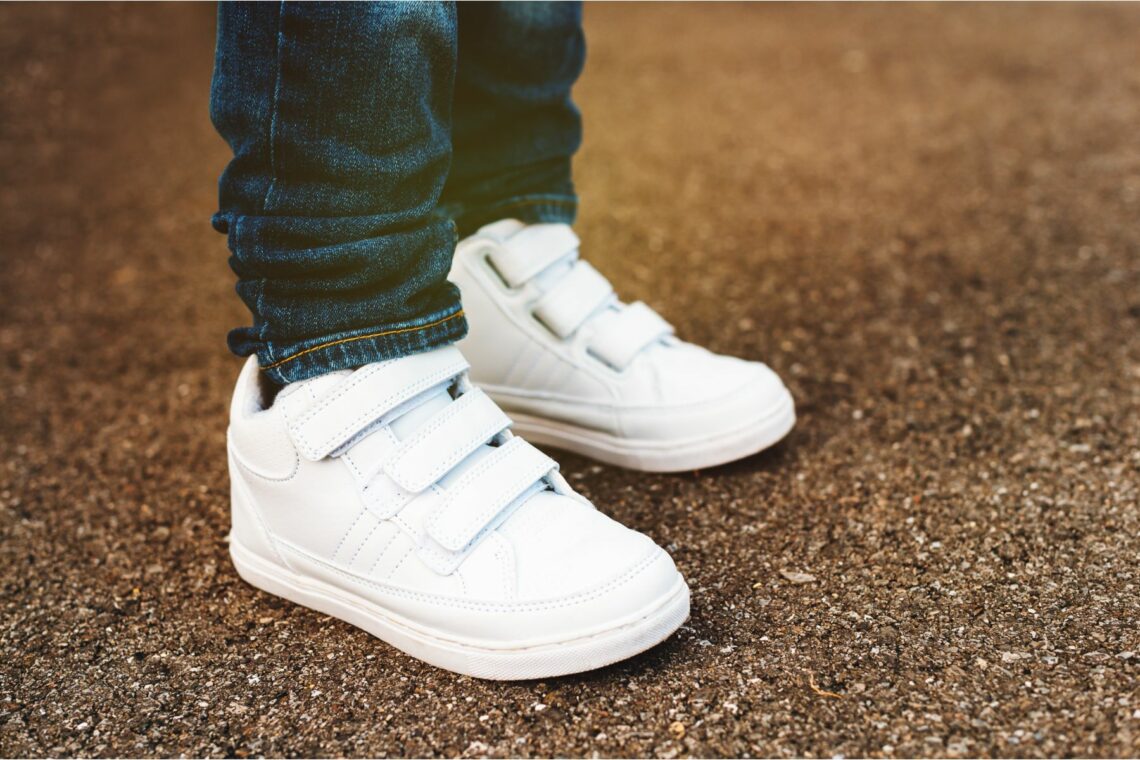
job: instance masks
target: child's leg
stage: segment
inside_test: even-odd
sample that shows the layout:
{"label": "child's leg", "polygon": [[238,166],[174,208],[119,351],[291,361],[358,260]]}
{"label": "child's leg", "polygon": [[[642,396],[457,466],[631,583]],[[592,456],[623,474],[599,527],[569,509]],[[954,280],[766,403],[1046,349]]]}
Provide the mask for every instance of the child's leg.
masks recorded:
{"label": "child's leg", "polygon": [[456,219],[463,237],[489,222],[508,217],[530,222],[573,222],[577,203],[571,176],[571,159],[581,143],[581,119],[569,93],[584,64],[585,46],[580,2],[534,3],[460,3],[458,7],[459,35],[453,118],[454,161],[442,196],[445,207]]}
{"label": "child's leg", "polygon": [[253,325],[232,331],[229,346],[240,355],[255,353],[269,377],[282,383],[432,348],[462,337],[465,329],[457,291],[446,279],[456,239],[451,222],[434,214],[451,158],[450,115],[456,53],[456,15],[450,3],[361,4],[220,3],[217,52],[211,102],[212,119],[235,153],[220,182],[220,209],[213,224],[228,235],[240,295],[253,314]]}

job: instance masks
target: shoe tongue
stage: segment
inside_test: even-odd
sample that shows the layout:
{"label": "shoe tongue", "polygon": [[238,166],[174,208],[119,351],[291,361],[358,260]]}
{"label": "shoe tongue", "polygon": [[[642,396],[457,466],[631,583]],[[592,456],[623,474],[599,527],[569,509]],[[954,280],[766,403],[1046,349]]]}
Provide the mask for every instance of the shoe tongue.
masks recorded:
{"label": "shoe tongue", "polygon": [[424,395],[423,400],[408,411],[391,422],[391,429],[401,441],[415,434],[430,418],[454,401],[448,391],[448,384],[442,384]]}

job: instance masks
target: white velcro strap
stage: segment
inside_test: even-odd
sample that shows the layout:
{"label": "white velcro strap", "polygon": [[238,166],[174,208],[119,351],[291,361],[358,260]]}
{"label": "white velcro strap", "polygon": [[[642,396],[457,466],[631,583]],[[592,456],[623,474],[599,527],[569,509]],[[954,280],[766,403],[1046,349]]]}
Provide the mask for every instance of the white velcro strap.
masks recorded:
{"label": "white velcro strap", "polygon": [[546,294],[542,297],[533,309],[534,315],[558,337],[564,339],[573,334],[588,317],[614,298],[613,289],[607,279],[587,262],[579,260],[568,273]]}
{"label": "white velcro strap", "polygon": [[624,370],[639,352],[655,341],[673,333],[673,327],[643,302],[637,302],[627,306],[601,329],[591,337],[588,349],[591,353],[615,369]]}
{"label": "white velcro strap", "polygon": [[576,251],[581,242],[569,226],[564,224],[534,224],[529,225],[513,235],[502,244],[502,248],[489,255],[490,262],[509,286],[516,289],[560,259]]}
{"label": "white velcro strap", "polygon": [[443,505],[428,521],[428,533],[439,544],[450,551],[459,551],[475,538],[486,525],[541,478],[558,467],[555,462],[521,438],[513,437],[447,487]]}
{"label": "white velcro strap", "polygon": [[425,391],[466,371],[468,364],[456,347],[449,346],[442,349],[369,365],[359,369],[340,385],[318,400],[298,419],[290,421],[289,432],[300,453],[312,462],[323,459],[352,439],[358,433],[400,405]]}
{"label": "white velcro strap", "polygon": [[434,415],[413,436],[402,442],[394,454],[384,465],[383,471],[404,490],[416,493],[422,492],[483,444],[510,425],[511,421],[481,389],[472,389]]}

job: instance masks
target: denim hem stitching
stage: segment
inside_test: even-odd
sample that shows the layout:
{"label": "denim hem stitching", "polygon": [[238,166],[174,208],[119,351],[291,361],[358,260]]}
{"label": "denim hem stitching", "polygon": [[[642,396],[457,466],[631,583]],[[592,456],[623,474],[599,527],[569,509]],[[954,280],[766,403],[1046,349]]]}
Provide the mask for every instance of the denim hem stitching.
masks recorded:
{"label": "denim hem stitching", "polygon": [[448,316],[427,324],[375,332],[362,335],[343,338],[314,346],[260,368],[264,371],[276,368],[312,352],[338,345],[363,340],[424,330],[434,327],[464,316],[462,309]]}

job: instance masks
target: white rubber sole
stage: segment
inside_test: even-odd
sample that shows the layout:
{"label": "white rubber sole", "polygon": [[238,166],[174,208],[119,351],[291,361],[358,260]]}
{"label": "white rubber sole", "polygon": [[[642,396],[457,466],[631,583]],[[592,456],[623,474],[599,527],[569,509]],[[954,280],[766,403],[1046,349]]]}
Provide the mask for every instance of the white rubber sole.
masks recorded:
{"label": "white rubber sole", "polygon": [[538,646],[522,647],[503,646],[494,648],[462,642],[412,623],[349,591],[315,578],[300,575],[247,549],[231,534],[230,554],[240,577],[257,588],[357,626],[411,656],[447,670],[484,679],[503,680],[541,679],[591,670],[623,660],[649,649],[666,639],[682,625],[689,615],[689,589],[679,574],[676,586],[668,593],[614,627],[591,635]]}
{"label": "white rubber sole", "polygon": [[728,463],[760,452],[776,444],[792,430],[796,420],[793,400],[789,392],[781,401],[762,415],[729,432],[694,439],[672,440],[638,440],[625,438],[564,422],[512,410],[509,399],[495,398],[513,420],[512,430],[532,443],[554,447],[583,455],[608,464],[649,472],[674,472],[702,469]]}

